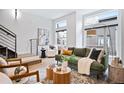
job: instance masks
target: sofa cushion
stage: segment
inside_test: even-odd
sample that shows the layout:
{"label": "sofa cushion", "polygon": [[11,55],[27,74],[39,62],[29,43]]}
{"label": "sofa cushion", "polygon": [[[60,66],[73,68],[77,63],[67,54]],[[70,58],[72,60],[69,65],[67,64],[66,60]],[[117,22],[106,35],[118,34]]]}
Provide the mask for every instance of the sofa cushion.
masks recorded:
{"label": "sofa cushion", "polygon": [[91,49],[87,48],[85,48],[85,57],[88,57],[89,53],[90,53]]}
{"label": "sofa cushion", "polygon": [[74,55],[77,56],[81,57],[85,57],[85,48],[75,48],[74,51]]}

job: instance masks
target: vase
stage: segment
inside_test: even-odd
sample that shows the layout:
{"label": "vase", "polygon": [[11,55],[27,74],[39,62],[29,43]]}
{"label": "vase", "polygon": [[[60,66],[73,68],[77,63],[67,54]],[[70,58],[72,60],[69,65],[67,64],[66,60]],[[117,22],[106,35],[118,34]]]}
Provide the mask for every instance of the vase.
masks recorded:
{"label": "vase", "polygon": [[62,71],[67,71],[68,63],[67,61],[66,61],[62,63]]}

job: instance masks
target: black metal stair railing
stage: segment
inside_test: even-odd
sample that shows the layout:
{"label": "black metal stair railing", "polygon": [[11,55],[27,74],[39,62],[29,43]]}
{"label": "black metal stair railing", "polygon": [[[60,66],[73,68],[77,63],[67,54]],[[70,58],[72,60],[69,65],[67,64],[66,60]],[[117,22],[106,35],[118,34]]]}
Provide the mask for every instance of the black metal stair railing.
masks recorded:
{"label": "black metal stair railing", "polygon": [[12,58],[17,57],[17,50],[16,41],[17,37],[16,39],[16,34],[11,31],[5,27],[1,25],[0,26],[0,57],[1,55],[7,58]]}

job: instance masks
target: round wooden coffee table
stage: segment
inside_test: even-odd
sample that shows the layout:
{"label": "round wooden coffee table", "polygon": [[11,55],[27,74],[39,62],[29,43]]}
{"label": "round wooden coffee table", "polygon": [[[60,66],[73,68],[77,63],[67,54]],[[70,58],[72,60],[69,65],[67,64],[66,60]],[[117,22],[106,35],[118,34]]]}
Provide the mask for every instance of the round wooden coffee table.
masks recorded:
{"label": "round wooden coffee table", "polygon": [[69,84],[70,82],[70,78],[71,70],[68,66],[67,68],[67,71],[57,71],[55,67],[53,70],[53,83],[56,84]]}
{"label": "round wooden coffee table", "polygon": [[47,80],[53,80],[53,68],[47,67],[46,72],[47,72],[46,74],[47,78],[46,76]]}

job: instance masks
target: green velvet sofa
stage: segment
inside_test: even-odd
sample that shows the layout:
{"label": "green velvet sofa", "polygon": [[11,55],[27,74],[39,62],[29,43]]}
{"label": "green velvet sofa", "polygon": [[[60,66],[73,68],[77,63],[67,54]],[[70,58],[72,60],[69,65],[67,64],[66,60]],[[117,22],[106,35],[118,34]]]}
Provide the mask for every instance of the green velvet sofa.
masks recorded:
{"label": "green velvet sofa", "polygon": [[[61,62],[62,62],[62,56],[67,57],[69,58],[68,63],[69,67],[71,67],[73,69],[77,70],[78,66],[78,61],[80,58],[87,57],[89,54],[91,49],[89,48],[68,48],[68,50],[72,50],[73,52],[73,54],[69,56],[67,55],[65,55],[59,54],[55,56],[55,60]],[[106,60],[106,56],[105,54],[102,58],[101,63],[95,62],[94,61],[91,65],[90,71],[90,75],[98,76],[97,77],[98,79],[101,75],[102,77],[107,68],[107,64],[108,64]]]}

